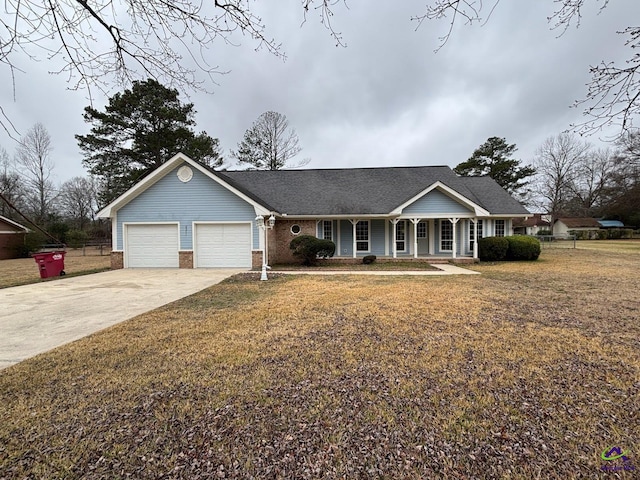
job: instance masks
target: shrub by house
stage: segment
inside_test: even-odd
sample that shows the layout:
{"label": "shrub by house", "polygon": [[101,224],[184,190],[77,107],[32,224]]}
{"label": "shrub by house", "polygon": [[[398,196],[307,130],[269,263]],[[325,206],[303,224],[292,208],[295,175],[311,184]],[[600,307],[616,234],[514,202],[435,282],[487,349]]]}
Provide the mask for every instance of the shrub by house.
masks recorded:
{"label": "shrub by house", "polygon": [[310,235],[300,235],[292,240],[290,243],[290,249],[293,250],[293,254],[302,258],[304,265],[309,266],[315,265],[318,258],[323,258],[332,257],[335,252],[335,243],[329,240],[320,239]]}
{"label": "shrub by house", "polygon": [[513,260],[517,261],[522,260],[537,260],[541,252],[541,248],[539,240],[533,237],[516,235],[518,236],[513,236],[505,237],[508,242],[508,248],[506,256],[506,260]]}

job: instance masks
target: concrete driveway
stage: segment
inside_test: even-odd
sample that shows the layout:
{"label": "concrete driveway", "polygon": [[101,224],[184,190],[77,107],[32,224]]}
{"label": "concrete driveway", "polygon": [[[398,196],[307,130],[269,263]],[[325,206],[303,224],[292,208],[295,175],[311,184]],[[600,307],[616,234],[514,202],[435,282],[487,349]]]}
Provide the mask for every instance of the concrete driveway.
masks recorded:
{"label": "concrete driveway", "polygon": [[199,291],[217,283],[230,276],[243,270],[229,269],[123,269],[23,286],[0,289],[0,369],[128,319]]}

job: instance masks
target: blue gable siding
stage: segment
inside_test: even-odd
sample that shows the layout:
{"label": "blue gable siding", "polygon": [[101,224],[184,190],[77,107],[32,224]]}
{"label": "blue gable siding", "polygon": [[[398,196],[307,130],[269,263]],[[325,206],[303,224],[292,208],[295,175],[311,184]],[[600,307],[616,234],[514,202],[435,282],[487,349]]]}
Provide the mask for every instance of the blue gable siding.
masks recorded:
{"label": "blue gable siding", "polygon": [[192,222],[209,221],[252,222],[253,249],[259,248],[259,233],[254,223],[255,211],[253,206],[197,170],[193,168],[193,178],[185,184],[177,178],[176,171],[182,165],[178,166],[161,179],[123,207],[117,213],[117,249],[123,250],[123,231],[122,224],[128,222],[179,222],[180,240],[180,250],[189,250],[193,248]]}
{"label": "blue gable siding", "polygon": [[430,192],[403,209],[403,214],[467,214],[473,211],[470,209],[438,190],[435,189]]}

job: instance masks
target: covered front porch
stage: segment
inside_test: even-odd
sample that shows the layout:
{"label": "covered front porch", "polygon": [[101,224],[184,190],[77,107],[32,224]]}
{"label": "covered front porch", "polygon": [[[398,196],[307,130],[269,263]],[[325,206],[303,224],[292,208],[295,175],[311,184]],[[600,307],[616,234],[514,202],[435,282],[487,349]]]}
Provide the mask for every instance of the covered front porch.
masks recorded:
{"label": "covered front porch", "polygon": [[477,239],[488,235],[487,230],[491,228],[493,234],[506,235],[509,219],[496,219],[492,222],[487,219],[480,219],[476,217],[450,216],[452,217],[418,217],[321,219],[317,220],[316,237],[331,240],[336,244],[335,260],[346,259],[355,259],[369,255],[375,255],[378,259],[435,261],[440,259],[447,261],[466,258],[474,260],[478,258]]}

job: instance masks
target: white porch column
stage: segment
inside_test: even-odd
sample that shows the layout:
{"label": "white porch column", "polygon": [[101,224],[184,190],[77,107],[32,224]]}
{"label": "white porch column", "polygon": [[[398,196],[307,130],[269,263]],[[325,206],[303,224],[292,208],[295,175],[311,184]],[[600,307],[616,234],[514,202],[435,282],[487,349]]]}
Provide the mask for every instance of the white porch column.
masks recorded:
{"label": "white porch column", "polygon": [[459,218],[449,218],[449,220],[452,224],[452,258],[457,258],[456,255],[457,247],[456,228]]}
{"label": "white porch column", "polygon": [[353,251],[353,258],[357,258],[357,251],[356,230],[356,225],[359,221],[356,219],[351,219],[352,227],[353,243],[352,247]]}
{"label": "white porch column", "polygon": [[385,251],[384,255],[388,257],[389,255],[389,223],[388,221],[384,221],[385,229]]}
{"label": "white porch column", "polygon": [[417,230],[417,226],[421,219],[417,218],[413,218],[415,219],[411,219],[411,221],[413,225],[413,248],[414,258],[418,258],[418,245]]}
{"label": "white porch column", "polygon": [[474,239],[473,254],[473,258],[476,259],[478,258],[478,242],[477,231],[478,223],[477,218],[470,219],[474,226]]}
{"label": "white porch column", "polygon": [[435,253],[435,240],[436,236],[435,219],[430,219],[428,223],[428,251],[429,255],[434,255]]}
{"label": "white porch column", "polygon": [[[400,220],[396,218],[391,220],[392,224],[393,224],[392,235],[392,256],[394,259],[397,258],[397,245],[396,241],[397,237],[396,238],[397,232],[397,224]],[[405,234],[406,236],[406,231]]]}

